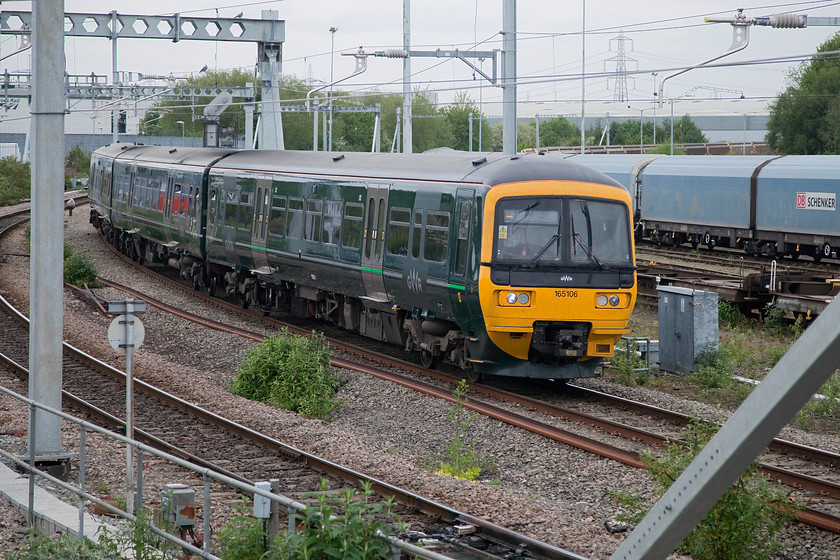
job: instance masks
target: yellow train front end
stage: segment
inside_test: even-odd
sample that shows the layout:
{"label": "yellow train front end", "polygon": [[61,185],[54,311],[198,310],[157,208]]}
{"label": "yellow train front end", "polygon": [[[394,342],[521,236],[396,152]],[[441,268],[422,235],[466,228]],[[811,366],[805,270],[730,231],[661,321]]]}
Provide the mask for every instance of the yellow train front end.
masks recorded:
{"label": "yellow train front end", "polygon": [[557,180],[524,182],[495,185],[487,194],[484,208],[479,281],[480,303],[489,344],[484,346],[488,363],[474,365],[477,369],[506,375],[563,379],[592,376],[601,359],[613,356],[615,343],[629,332],[628,322],[636,300],[636,279],[630,195],[622,188],[608,184]]}

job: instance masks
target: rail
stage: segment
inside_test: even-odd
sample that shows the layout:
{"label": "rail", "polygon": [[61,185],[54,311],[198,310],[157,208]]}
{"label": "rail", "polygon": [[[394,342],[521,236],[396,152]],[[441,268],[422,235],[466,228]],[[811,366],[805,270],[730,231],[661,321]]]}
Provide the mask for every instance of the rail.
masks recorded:
{"label": "rail", "polygon": [[[306,505],[285,496],[267,491],[206,468],[200,467],[175,456],[50,407],[34,401],[0,385],[0,392],[27,405],[30,413],[29,441],[36,440],[34,416],[39,413],[50,413],[78,426],[80,438],[79,461],[79,487],[72,485],[34,466],[36,461],[34,446],[30,446],[28,462],[0,448],[0,455],[29,473],[28,523],[31,527],[34,522],[34,498],[35,480],[38,476],[79,497],[79,538],[84,538],[84,516],[86,500],[119,517],[133,523],[138,521],[138,517],[92,495],[85,490],[86,454],[86,433],[93,432],[111,438],[135,449],[136,453],[137,487],[137,503],[142,504],[143,489],[142,478],[144,454],[148,453],[200,475],[203,480],[203,521],[204,527],[201,548],[150,524],[150,530],[160,537],[193,554],[209,560],[223,560],[210,552],[210,479],[245,493],[253,494],[285,507],[288,512],[288,532],[294,534],[296,528],[294,514],[305,509]],[[398,560],[403,552],[412,557],[433,560],[451,560],[446,556],[415,546],[383,534],[377,536],[391,545],[394,560]]]}

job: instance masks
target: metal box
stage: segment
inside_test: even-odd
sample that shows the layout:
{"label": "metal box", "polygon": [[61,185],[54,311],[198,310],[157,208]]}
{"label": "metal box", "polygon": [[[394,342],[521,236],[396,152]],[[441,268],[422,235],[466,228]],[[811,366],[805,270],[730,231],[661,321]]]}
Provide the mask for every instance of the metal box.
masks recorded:
{"label": "metal box", "polygon": [[173,523],[179,527],[194,527],[196,510],[195,505],[195,491],[182,484],[166,484],[162,491],[161,508],[164,518]]}
{"label": "metal box", "polygon": [[659,297],[659,357],[660,369],[672,372],[690,373],[696,369],[696,359],[707,349],[717,350],[719,341],[718,304],[718,293],[663,285],[657,287]]}
{"label": "metal box", "polygon": [[[258,494],[254,494],[253,503],[253,514],[256,519],[266,519],[270,518],[271,512],[271,500]],[[271,483],[268,481],[255,482],[255,488],[269,492],[271,491]]]}

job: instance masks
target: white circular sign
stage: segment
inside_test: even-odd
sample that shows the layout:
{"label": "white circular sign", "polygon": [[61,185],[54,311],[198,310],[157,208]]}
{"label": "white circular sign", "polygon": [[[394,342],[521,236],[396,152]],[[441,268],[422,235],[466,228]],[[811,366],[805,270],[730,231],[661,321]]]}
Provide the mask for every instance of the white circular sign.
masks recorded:
{"label": "white circular sign", "polygon": [[[120,354],[126,354],[126,346],[127,342],[125,341],[126,331],[125,321],[130,320],[129,316],[122,314],[113,319],[108,329],[108,340],[112,347]],[[137,316],[131,315],[130,319],[133,320],[132,341],[134,351],[141,346],[144,340],[145,334],[145,330],[143,324]]]}

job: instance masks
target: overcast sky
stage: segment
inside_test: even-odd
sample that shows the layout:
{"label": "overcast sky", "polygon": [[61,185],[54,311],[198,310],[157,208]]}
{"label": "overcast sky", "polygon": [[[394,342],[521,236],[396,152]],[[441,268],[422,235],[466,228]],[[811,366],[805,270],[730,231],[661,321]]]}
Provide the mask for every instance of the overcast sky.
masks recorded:
{"label": "overcast sky", "polygon": [[[655,83],[677,70],[724,53],[732,43],[733,29],[730,25],[703,23],[704,16],[733,17],[740,6],[748,18],[792,11],[812,16],[840,16],[840,2],[817,1],[805,2],[633,0],[518,0],[517,5],[519,98],[521,115],[538,112],[540,103],[563,101],[580,104],[582,7],[586,13],[586,73],[596,75],[585,82],[587,104],[613,100],[615,80],[602,74],[615,72],[619,31],[625,35],[626,69],[640,74],[628,76],[629,101],[641,107],[650,106]],[[233,17],[242,11],[245,18],[261,18],[261,10],[274,9],[285,22],[282,71],[302,78],[329,81],[331,52],[330,26],[335,28],[334,78],[350,75],[356,65],[352,56],[339,56],[340,52],[351,53],[361,46],[368,52],[402,46],[402,0],[290,0],[265,2],[242,0],[65,0],[65,12],[159,15],[176,13],[204,17]],[[452,49],[501,49],[502,0],[424,0],[411,3],[411,43],[414,50]],[[204,64],[216,69],[253,68],[256,60],[255,45],[224,42],[144,40],[121,39],[118,44],[119,70],[149,74],[182,76],[197,72]],[[694,70],[666,82],[665,97],[678,97],[688,93],[695,98],[740,97],[762,102],[783,90],[792,64],[764,64],[751,66]],[[419,58],[412,60],[414,86],[437,92],[441,103],[452,101],[454,90],[466,90],[488,115],[501,115],[501,93],[459,60]],[[750,27],[751,41],[746,49],[721,61],[732,62],[810,54],[838,29],[812,26],[806,29],[781,29]],[[72,74],[111,74],[111,46],[106,39],[68,38],[66,44],[67,70]],[[375,87],[382,91],[401,91],[402,61],[371,57],[367,72],[339,86],[348,92]],[[13,72],[30,68],[28,53],[4,59],[3,66]],[[29,10],[30,2],[3,1],[0,10]],[[15,39],[4,34],[0,49],[4,55],[14,48]],[[485,60],[482,67],[490,74],[491,64]],[[715,88],[693,90],[700,85]]]}

